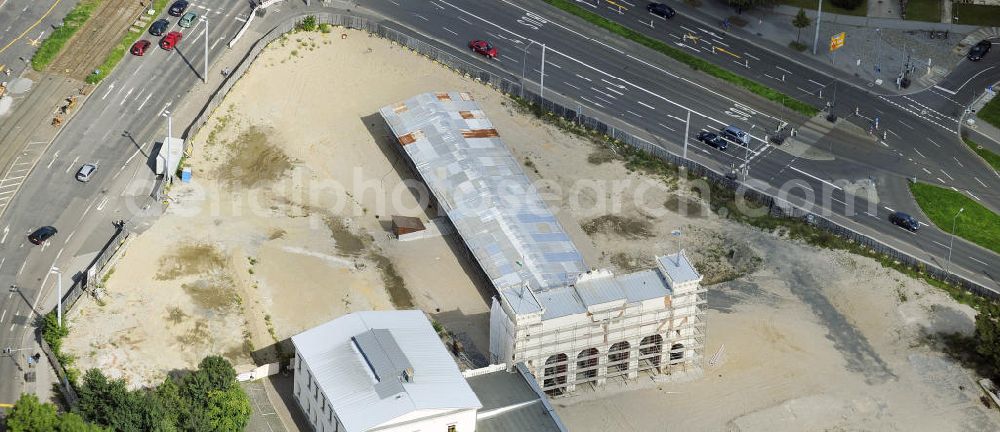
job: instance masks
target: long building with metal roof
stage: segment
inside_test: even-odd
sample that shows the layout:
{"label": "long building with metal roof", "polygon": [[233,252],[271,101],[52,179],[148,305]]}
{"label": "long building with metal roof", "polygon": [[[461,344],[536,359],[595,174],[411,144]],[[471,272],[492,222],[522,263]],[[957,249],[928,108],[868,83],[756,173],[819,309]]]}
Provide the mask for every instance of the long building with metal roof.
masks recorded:
{"label": "long building with metal roof", "polygon": [[656,268],[618,276],[606,270],[591,270],[584,262],[581,254],[547,206],[478,103],[468,93],[460,92],[422,93],[408,100],[379,109],[412,168],[418,173],[497,292],[491,312],[491,360],[496,363],[524,362],[551,395],[585,383],[603,384],[609,378],[633,378],[642,370],[662,373],[677,370],[698,370],[704,340],[703,315],[699,306],[704,303],[704,290],[700,285],[701,277],[682,252],[658,258]]}

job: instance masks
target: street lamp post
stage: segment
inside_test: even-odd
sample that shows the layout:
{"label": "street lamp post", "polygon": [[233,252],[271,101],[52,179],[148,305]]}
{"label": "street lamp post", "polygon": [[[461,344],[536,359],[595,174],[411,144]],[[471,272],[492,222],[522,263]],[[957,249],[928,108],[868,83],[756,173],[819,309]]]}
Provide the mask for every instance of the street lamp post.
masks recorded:
{"label": "street lamp post", "polygon": [[170,111],[164,111],[164,115],[167,115],[168,125],[167,123],[168,131],[165,145],[166,147],[165,161],[164,174],[164,178],[167,182],[171,182],[172,178],[170,171],[171,143],[172,145],[172,116]]}
{"label": "street lamp post", "polygon": [[57,267],[50,267],[50,274],[54,273],[58,276],[57,291],[57,323],[60,328],[62,327],[62,274],[61,270]]}
{"label": "street lamp post", "polygon": [[820,0],[818,4],[815,33],[814,39],[813,50],[813,55],[817,55],[818,42],[820,26],[822,13],[822,0]]}
{"label": "street lamp post", "polygon": [[207,17],[203,17],[205,24],[205,35],[204,42],[205,40],[204,67],[203,82],[207,84],[208,68],[208,58],[209,42],[208,44],[209,36],[209,23]]}
{"label": "street lamp post", "polygon": [[958,211],[953,218],[953,226],[951,234],[951,237],[949,245],[948,259],[948,263],[947,270],[950,277],[951,274],[951,263],[952,251],[957,223],[957,218],[964,210],[964,206]]}
{"label": "street lamp post", "polygon": [[521,81],[520,79],[521,85],[521,93],[523,98],[524,90],[524,83],[526,63],[526,53],[529,48],[536,42],[530,40],[529,43],[523,48],[522,53],[522,66]]}
{"label": "street lamp post", "polygon": [[540,98],[544,99],[544,75],[545,63],[546,45],[542,44],[541,66],[540,77]]}
{"label": "street lamp post", "polygon": [[689,135],[689,131],[691,112],[692,111],[688,110],[685,125],[685,129],[683,141],[684,145],[683,146],[683,159],[687,159],[687,154]]}

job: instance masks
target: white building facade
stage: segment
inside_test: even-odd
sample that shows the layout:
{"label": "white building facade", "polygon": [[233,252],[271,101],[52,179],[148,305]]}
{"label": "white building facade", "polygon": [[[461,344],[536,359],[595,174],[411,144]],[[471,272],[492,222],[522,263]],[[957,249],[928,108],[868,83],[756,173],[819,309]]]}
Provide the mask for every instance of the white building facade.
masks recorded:
{"label": "white building facade", "polygon": [[295,347],[293,395],[315,432],[475,432],[477,410],[482,406],[423,313],[419,311],[355,312],[291,337]]}

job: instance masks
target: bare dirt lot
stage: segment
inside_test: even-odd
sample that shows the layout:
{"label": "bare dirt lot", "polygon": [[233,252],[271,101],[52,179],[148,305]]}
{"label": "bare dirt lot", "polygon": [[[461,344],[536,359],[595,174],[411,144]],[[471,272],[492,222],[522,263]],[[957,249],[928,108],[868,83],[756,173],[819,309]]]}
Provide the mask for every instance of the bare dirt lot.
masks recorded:
{"label": "bare dirt lot", "polygon": [[729,222],[703,208],[686,183],[629,171],[614,153],[527,116],[499,94],[386,41],[351,31],[331,35],[293,34],[264,53],[194,140],[193,183],[174,186],[169,213],[134,242],[109,283],[105,306],[86,300],[68,316],[74,330],[66,344],[82,368],[97,366],[144,384],[176,368],[190,367],[204,354],[222,351],[238,362],[247,362],[246,353],[353,310],[418,306],[459,336],[474,359],[488,348],[488,289],[482,286],[450,236],[401,242],[388,237],[386,220],[393,214],[432,218],[403,181],[412,177],[395,150],[376,110],[425,91],[462,90],[472,92],[530,176],[545,181],[539,187],[591,266],[626,270],[647,267],[654,256],[685,247],[709,281],[725,281],[709,287],[708,344],[705,377],[687,383],[658,383],[648,377],[552,401],[565,422],[573,431],[752,430],[997,430],[996,413],[983,408],[970,374],[924,344],[925,333],[972,331],[972,311],[926,285],[884,269],[871,260],[790,242],[779,233],[762,232]]}
{"label": "bare dirt lot", "polygon": [[105,0],[92,12],[91,17],[73,36],[66,44],[59,55],[46,70],[72,78],[82,80],[93,71],[96,67],[101,65],[110,51],[122,38],[136,19],[145,8],[143,2],[132,0]]}

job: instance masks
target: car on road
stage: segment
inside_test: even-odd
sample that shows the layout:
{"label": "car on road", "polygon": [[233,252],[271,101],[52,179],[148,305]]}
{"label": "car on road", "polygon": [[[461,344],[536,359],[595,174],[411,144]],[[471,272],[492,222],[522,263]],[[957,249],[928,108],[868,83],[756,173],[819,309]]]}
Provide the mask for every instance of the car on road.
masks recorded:
{"label": "car on road", "polygon": [[179,43],[182,38],[182,34],[179,32],[171,32],[164,36],[159,43],[159,46],[163,49],[168,51],[173,50],[175,46]]}
{"label": "car on road", "polygon": [[143,56],[151,44],[148,40],[139,40],[134,43],[131,48],[130,51],[131,54],[137,56]]}
{"label": "car on road", "polygon": [[713,147],[723,151],[727,149],[728,145],[727,141],[718,135],[714,133],[706,131],[702,131],[697,135],[697,139]]}
{"label": "car on road", "polygon": [[993,43],[988,40],[982,40],[973,46],[969,51],[967,57],[971,61],[978,61],[982,59],[989,51]]}
{"label": "car on road", "polygon": [[97,169],[97,165],[92,163],[88,163],[81,166],[81,167],[76,174],[76,180],[83,182],[88,182],[96,171]]}
{"label": "car on road", "polygon": [[739,128],[734,126],[726,126],[721,132],[722,137],[732,141],[737,144],[741,144],[747,147],[750,143],[750,135],[746,132]]}
{"label": "car on road", "polygon": [[168,13],[173,16],[178,17],[182,15],[189,6],[189,2],[185,0],[176,0],[170,7]]}
{"label": "car on road", "polygon": [[890,214],[889,217],[889,221],[896,225],[906,229],[912,232],[918,231],[919,227],[919,222],[909,214],[897,211]]}
{"label": "car on road", "polygon": [[57,233],[57,229],[51,226],[44,226],[39,228],[30,234],[29,234],[28,238],[30,242],[36,245],[40,245]]}
{"label": "car on road", "polygon": [[170,22],[166,19],[159,19],[153,23],[150,27],[149,31],[151,35],[158,36],[162,36],[167,30],[170,24]]}
{"label": "car on road", "polygon": [[197,18],[197,14],[194,12],[189,12],[185,14],[179,21],[179,26],[183,28],[190,28],[194,22]]}
{"label": "car on road", "polygon": [[496,58],[498,54],[497,49],[490,43],[486,41],[482,40],[474,40],[469,43],[469,48],[473,51],[481,55],[485,56],[489,58]]}
{"label": "car on road", "polygon": [[663,3],[658,3],[652,2],[647,5],[646,9],[649,13],[665,18],[671,18],[676,15],[675,10]]}

